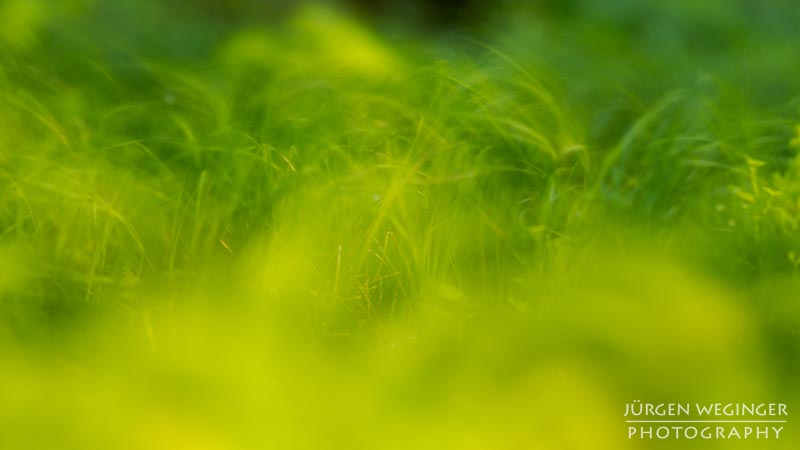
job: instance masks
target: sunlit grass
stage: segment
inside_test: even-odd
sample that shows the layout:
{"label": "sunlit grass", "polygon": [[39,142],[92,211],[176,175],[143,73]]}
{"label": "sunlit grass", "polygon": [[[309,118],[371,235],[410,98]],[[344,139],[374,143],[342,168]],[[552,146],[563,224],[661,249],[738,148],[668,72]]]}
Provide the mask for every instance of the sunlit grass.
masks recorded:
{"label": "sunlit grass", "polygon": [[[674,71],[645,80],[621,66],[641,61],[643,78],[674,56],[654,43],[623,44],[592,7],[572,19],[577,40],[593,36],[627,60],[611,68],[597,48],[553,44],[519,23],[540,26],[540,18],[519,15],[481,41],[461,35],[421,36],[404,46],[335,8],[301,7],[280,25],[252,24],[220,33],[210,18],[175,21],[178,29],[207,31],[216,43],[190,62],[132,39],[105,45],[64,31],[84,11],[74,4],[58,23],[41,3],[5,2],[18,29],[5,28],[0,81],[0,381],[0,448],[236,449],[241,448],[642,448],[642,442],[626,440],[621,416],[626,402],[642,398],[667,401],[797,401],[800,249],[800,113],[798,97],[764,100],[797,87],[796,70],[767,78],[754,68],[752,85],[740,85],[740,72],[710,60],[700,79],[685,74],[699,60],[675,61]],[[749,52],[728,54],[731,65],[748,63]],[[773,448],[795,448],[798,439],[790,433]],[[718,9],[685,9],[686,17],[705,17]],[[558,38],[561,28],[542,25],[542,33]],[[775,40],[763,30],[754,46]],[[154,12],[122,2],[143,17]]]}

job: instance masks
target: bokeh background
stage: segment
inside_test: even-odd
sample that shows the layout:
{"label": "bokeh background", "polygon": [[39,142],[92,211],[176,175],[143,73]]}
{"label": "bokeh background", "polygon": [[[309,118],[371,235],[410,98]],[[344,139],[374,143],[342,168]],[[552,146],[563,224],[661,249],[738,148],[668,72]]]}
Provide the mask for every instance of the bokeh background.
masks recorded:
{"label": "bokeh background", "polygon": [[[626,0],[281,2],[248,0],[108,1],[3,0],[0,4],[0,449],[502,449],[797,448],[800,438],[792,417],[800,392],[800,159],[800,9],[793,0]],[[629,440],[623,412],[632,400],[656,403],[787,403],[790,416],[779,441]]]}

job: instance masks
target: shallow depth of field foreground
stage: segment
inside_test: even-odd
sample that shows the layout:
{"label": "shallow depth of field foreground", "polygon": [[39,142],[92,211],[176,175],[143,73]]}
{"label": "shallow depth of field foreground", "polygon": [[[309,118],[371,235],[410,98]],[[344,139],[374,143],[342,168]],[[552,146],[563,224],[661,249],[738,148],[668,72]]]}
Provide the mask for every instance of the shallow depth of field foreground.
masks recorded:
{"label": "shallow depth of field foreground", "polygon": [[[513,2],[349,1],[336,4],[242,0],[174,1],[0,0],[0,448],[9,450],[484,449],[796,449],[800,444],[800,383],[800,9],[794,0],[590,0]],[[666,439],[630,436],[625,410],[636,401],[653,404],[787,404],[781,435],[690,439],[676,430]]]}

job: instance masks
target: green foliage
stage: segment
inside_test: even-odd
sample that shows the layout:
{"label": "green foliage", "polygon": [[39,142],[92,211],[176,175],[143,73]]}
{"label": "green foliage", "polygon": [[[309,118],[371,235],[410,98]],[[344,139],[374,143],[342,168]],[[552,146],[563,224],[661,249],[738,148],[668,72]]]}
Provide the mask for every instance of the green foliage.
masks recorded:
{"label": "green foliage", "polygon": [[[800,267],[800,74],[796,9],[791,2],[536,2],[499,8],[464,32],[422,32],[379,17],[368,27],[335,7],[314,5],[289,10],[271,2],[220,1],[195,10],[180,2],[34,2],[4,1],[0,81],[0,332],[0,383],[23,387],[0,411],[0,433],[38,421],[63,424],[63,430],[31,447],[119,448],[119,436],[143,433],[145,441],[128,443],[133,448],[250,448],[254,441],[285,449],[306,418],[343,448],[369,448],[381,434],[407,435],[397,448],[424,448],[397,424],[428,432],[425,416],[456,418],[436,433],[444,441],[478,428],[476,440],[452,441],[452,447],[587,448],[595,444],[556,426],[551,438],[505,434],[522,416],[541,421],[515,393],[522,392],[564,413],[557,395],[585,395],[593,415],[616,414],[634,386],[651,395],[780,395],[797,399],[796,364],[798,320],[796,297]],[[118,399],[123,405],[111,428],[79,426],[68,412],[72,403],[98,417]],[[51,416],[24,393],[63,378],[65,387]],[[668,366],[683,378],[707,362],[709,379],[689,388],[661,373]],[[374,430],[362,439],[332,403],[354,404],[343,409]],[[486,419],[475,406],[463,407],[464,395],[502,414]],[[258,417],[274,421],[283,432],[252,431]],[[220,405],[251,418],[240,424],[220,416]],[[293,447],[322,448],[326,438],[308,437]],[[81,370],[98,375],[100,391],[88,388]],[[215,423],[222,436],[198,433],[206,421]],[[310,414],[301,405],[314,403],[318,394],[327,404]],[[255,11],[274,11],[286,20],[267,21]],[[282,417],[266,405],[274,401],[288,412]],[[372,406],[385,412],[373,418],[362,412]],[[611,435],[608,448],[626,448]],[[259,376],[275,376],[267,387]]]}

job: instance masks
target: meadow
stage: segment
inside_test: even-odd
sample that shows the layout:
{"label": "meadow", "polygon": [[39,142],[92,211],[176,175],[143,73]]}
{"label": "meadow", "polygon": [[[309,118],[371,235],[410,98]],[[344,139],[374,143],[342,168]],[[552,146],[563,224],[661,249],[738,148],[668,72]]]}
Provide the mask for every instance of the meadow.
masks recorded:
{"label": "meadow", "polygon": [[[471,2],[470,17],[438,22],[415,9],[366,14],[343,5],[220,0],[199,2],[6,0],[0,3],[0,449],[502,449],[797,448],[800,436],[791,419],[800,391],[800,8],[788,0],[497,2],[496,6]],[[635,399],[655,403],[785,403],[790,416],[780,440],[628,440],[624,408]]]}

